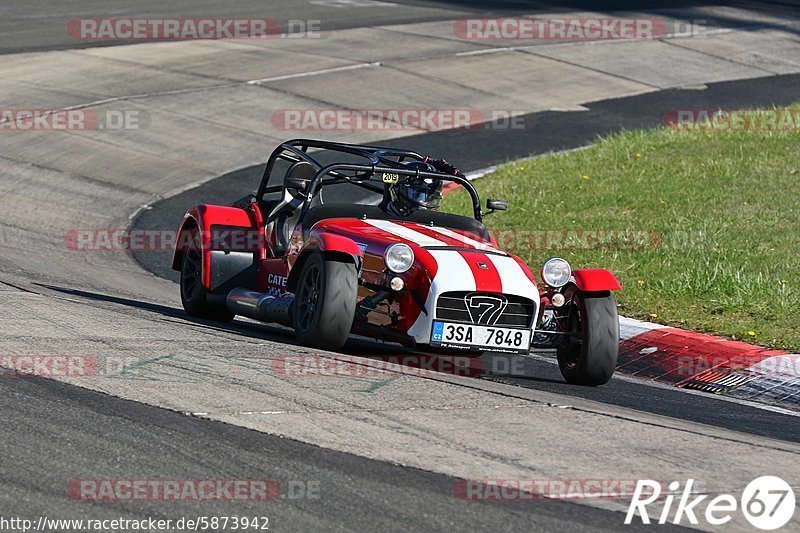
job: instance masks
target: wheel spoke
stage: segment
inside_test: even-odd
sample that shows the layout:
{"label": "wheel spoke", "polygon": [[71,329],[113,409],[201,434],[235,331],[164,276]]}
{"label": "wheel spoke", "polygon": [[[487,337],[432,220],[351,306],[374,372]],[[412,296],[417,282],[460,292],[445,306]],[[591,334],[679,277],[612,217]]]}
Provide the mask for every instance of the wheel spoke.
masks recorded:
{"label": "wheel spoke", "polygon": [[197,279],[193,277],[187,279],[185,285],[185,291],[186,295],[190,298],[194,295],[197,284]]}
{"label": "wheel spoke", "polygon": [[200,265],[199,254],[189,254],[188,258],[187,259],[187,266],[188,266],[194,271],[196,271]]}
{"label": "wheel spoke", "polygon": [[566,362],[567,366],[571,368],[577,367],[581,356],[581,347],[583,338],[582,325],[580,319],[580,307],[573,304],[568,320],[567,340],[570,356]]}
{"label": "wheel spoke", "polygon": [[182,270],[181,288],[183,295],[186,300],[192,300],[196,295],[199,289],[199,281],[202,269],[202,257],[198,249],[196,241],[192,240],[189,245],[186,255]]}
{"label": "wheel spoke", "polygon": [[303,277],[297,296],[297,327],[302,330],[306,330],[311,327],[316,316],[316,308],[318,303],[319,293],[319,286],[321,275],[319,267],[315,265],[310,267]]}
{"label": "wheel spoke", "polygon": [[313,312],[308,305],[302,305],[301,310],[300,325],[301,329],[307,329],[309,326],[313,318]]}

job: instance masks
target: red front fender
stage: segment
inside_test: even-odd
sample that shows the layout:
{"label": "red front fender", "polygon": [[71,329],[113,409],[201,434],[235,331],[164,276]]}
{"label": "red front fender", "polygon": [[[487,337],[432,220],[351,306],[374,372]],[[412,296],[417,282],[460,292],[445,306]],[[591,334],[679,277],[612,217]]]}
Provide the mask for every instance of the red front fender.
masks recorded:
{"label": "red front fender", "polygon": [[312,232],[312,236],[308,240],[305,247],[313,246],[323,252],[337,252],[350,254],[358,265],[363,257],[363,253],[355,241],[348,237],[332,233],[324,232]]}
{"label": "red front fender", "polygon": [[357,269],[360,270],[363,260],[363,254],[362,250],[357,243],[348,237],[332,233],[321,231],[316,231],[312,229],[311,234],[305,242],[301,251],[293,258],[289,258],[290,269],[287,286],[290,291],[294,291],[296,287],[296,282],[305,260],[311,253],[318,252],[348,258],[355,264]]}
{"label": "red front fender", "polygon": [[603,269],[580,269],[572,272],[575,284],[580,291],[587,292],[595,292],[621,290],[621,286],[614,274],[607,270]]}

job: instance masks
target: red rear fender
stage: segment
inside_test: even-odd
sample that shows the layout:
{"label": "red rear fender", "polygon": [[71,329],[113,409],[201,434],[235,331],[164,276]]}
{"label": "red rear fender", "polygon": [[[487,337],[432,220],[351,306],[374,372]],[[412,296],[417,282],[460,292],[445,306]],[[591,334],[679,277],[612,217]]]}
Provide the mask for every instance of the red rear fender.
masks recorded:
{"label": "red rear fender", "polygon": [[[257,251],[249,249],[254,245],[258,247],[257,228],[249,212],[243,209],[232,207],[201,204],[191,208],[186,214],[179,231],[172,262],[172,269],[180,270],[183,262],[183,258],[190,241],[189,237],[194,231],[199,231],[201,248],[203,253],[203,284],[207,289],[210,285],[211,253],[214,242],[224,241],[228,244],[233,243],[234,247],[245,246],[248,251]],[[233,235],[232,231],[240,229],[244,230]],[[214,234],[219,230],[219,235]]]}

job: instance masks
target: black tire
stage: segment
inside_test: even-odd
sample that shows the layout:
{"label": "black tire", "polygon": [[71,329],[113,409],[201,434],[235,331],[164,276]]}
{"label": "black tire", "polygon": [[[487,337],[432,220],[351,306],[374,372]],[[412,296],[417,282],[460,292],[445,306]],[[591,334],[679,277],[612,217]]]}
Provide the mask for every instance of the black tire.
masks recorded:
{"label": "black tire", "polygon": [[209,303],[209,293],[202,285],[202,255],[198,241],[198,234],[195,229],[185,251],[181,268],[180,287],[181,301],[184,309],[190,316],[223,322],[231,322],[236,315],[230,311],[224,303]]}
{"label": "black tire", "polygon": [[297,285],[295,302],[292,307],[293,323],[297,338],[304,345],[331,350],[340,350],[346,342],[354,320],[357,300],[357,273],[354,263],[341,261],[334,258],[325,258],[319,253],[313,253],[304,263]]}
{"label": "black tire", "polygon": [[558,365],[563,376],[568,383],[589,386],[595,386],[607,383],[613,375],[617,363],[619,348],[619,319],[615,300],[611,294],[599,297],[587,297],[576,294],[574,298],[566,327],[569,334],[564,343],[557,348]]}

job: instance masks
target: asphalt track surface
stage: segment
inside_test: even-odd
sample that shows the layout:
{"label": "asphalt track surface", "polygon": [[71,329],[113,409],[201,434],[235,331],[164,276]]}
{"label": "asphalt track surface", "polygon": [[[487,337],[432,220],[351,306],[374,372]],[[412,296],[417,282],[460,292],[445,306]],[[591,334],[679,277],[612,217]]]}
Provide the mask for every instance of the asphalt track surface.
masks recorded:
{"label": "asphalt track surface", "polygon": [[[111,518],[151,516],[169,518],[199,515],[268,515],[277,530],[510,530],[573,531],[620,530],[621,514],[563,502],[464,502],[452,497],[454,478],[394,465],[212,421],[198,419],[49,379],[0,379],[0,444],[2,448],[0,509],[3,515]],[[461,14],[508,14],[581,9],[624,9],[624,2],[403,2],[400,8],[339,9],[306,0],[289,2],[185,0],[175,2],[111,0],[99,7],[93,1],[4,1],[0,7],[0,54],[116,44],[75,42],[63,34],[64,19],[95,16],[206,16],[323,19],[328,30],[386,23],[452,19]],[[619,101],[600,102],[579,113],[538,114],[527,118],[526,128],[516,140],[500,138],[495,131],[476,132],[464,142],[453,132],[421,135],[390,143],[448,157],[469,170],[524,155],[586,144],[597,135],[625,127],[646,127],[659,123],[664,113],[649,99],[670,94],[672,107],[689,106],[681,98],[704,98],[719,105],[720,97],[708,92],[668,91]],[[797,442],[796,418],[718,400],[616,379],[608,387],[589,389],[566,386],[551,363],[531,358],[531,379],[492,378],[517,385],[562,393],[770,437]],[[106,478],[253,478],[257,472],[284,485],[293,480],[316,480],[324,490],[320,498],[237,504],[133,502],[99,505],[69,500],[65,488],[70,479],[91,477]],[[253,188],[253,169],[226,178],[224,192],[220,179],[158,205],[137,221],[173,228],[187,205],[199,200],[225,203],[229,190],[246,192]],[[714,85],[709,92],[730,85],[730,105],[779,104],[797,100],[798,80],[787,77]],[[637,2],[637,9],[703,6],[707,2]],[[792,9],[793,2],[774,2],[769,9]],[[347,347],[351,352],[370,351],[357,341]],[[163,223],[151,217],[163,212]],[[740,5],[762,5],[754,2],[734,2]]]}
{"label": "asphalt track surface", "polygon": [[[536,113],[525,117],[525,128],[520,130],[502,130],[494,129],[435,132],[379,143],[394,147],[404,147],[437,157],[445,157],[467,171],[521,157],[585,145],[600,135],[624,129],[658,127],[669,109],[704,108],[713,105],[729,108],[756,106],[786,105],[800,100],[800,76],[791,75],[712,84],[704,90],[668,90],[589,104],[586,111]],[[526,360],[523,378],[510,376],[492,376],[487,378],[519,386],[566,394],[661,415],[793,442],[800,442],[800,432],[796,431],[797,417],[700,394],[690,394],[683,390],[658,386],[638,380],[615,379],[611,384],[596,389],[566,385],[552,359],[532,358]],[[134,221],[133,229],[158,230],[177,228],[188,207],[200,203],[228,204],[255,190],[263,173],[263,165],[237,171],[165,200],[144,211]],[[171,253],[139,251],[134,254],[137,261],[156,275],[177,281],[178,273],[170,268]],[[480,193],[480,181],[476,185]]]}
{"label": "asphalt track surface", "polygon": [[281,23],[284,31],[288,20],[321,20],[321,30],[328,30],[453,19],[463,16],[504,16],[572,11],[621,12],[632,9],[639,11],[684,12],[689,9],[723,5],[744,7],[756,11],[766,10],[773,13],[797,13],[798,6],[792,1],[759,2],[742,0],[712,2],[691,0],[644,0],[639,2],[574,0],[561,1],[489,0],[397,0],[387,3],[368,0],[213,0],[176,0],[165,2],[161,0],[105,0],[101,6],[93,0],[11,0],[0,3],[0,54],[129,44],[120,40],[83,41],[70,37],[65,31],[65,21],[81,18],[117,17],[176,18],[180,17],[271,18]]}
{"label": "asphalt track surface", "polygon": [[[0,434],[5,466],[2,470],[3,502],[18,501],[13,515],[37,521],[37,517],[78,518],[177,519],[181,517],[216,516],[268,517],[271,531],[440,531],[455,530],[490,531],[499,528],[510,531],[618,531],[621,519],[618,514],[564,501],[472,502],[453,497],[454,478],[346,454],[218,422],[203,420],[98,393],[60,382],[33,378],[5,380],[0,389],[0,423],[5,429]],[[142,501],[95,504],[69,500],[66,488],[71,479],[184,479],[189,471],[192,479],[268,479],[277,481],[281,495],[271,501],[207,502]],[[0,513],[8,517],[9,506],[0,508]]]}

